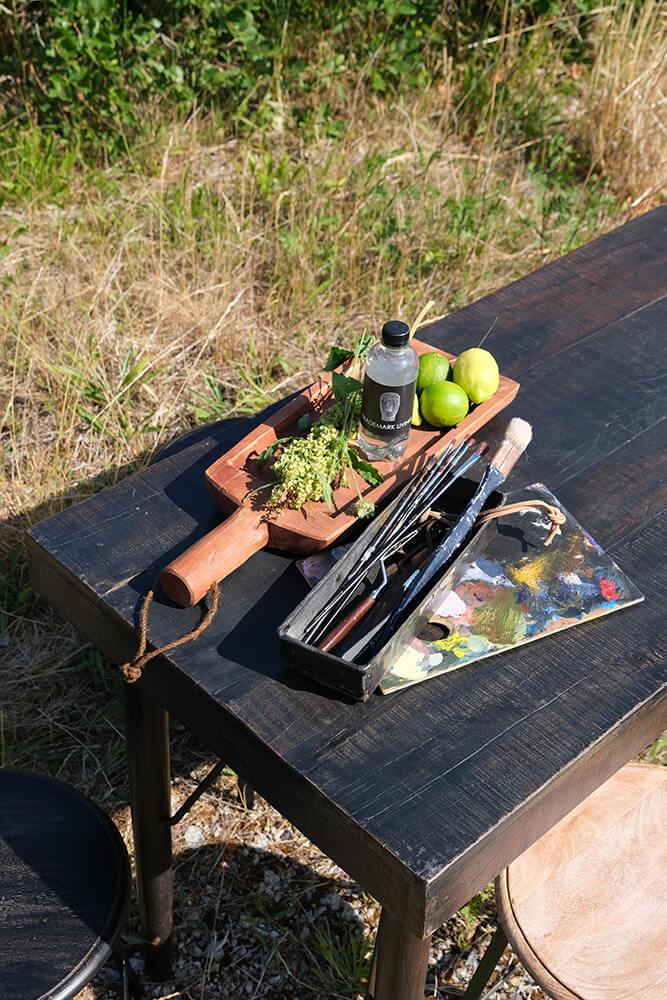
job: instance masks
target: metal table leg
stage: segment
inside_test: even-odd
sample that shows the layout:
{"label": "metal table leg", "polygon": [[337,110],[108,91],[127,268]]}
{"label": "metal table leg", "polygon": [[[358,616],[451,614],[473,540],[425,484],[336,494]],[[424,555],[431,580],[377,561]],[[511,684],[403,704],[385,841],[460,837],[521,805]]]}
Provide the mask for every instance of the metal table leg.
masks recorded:
{"label": "metal table leg", "polygon": [[172,851],[170,823],[170,762],[168,712],[137,684],[124,684],[127,749],[134,846],[141,925],[144,942],[145,965],[147,976],[156,981],[165,981],[171,974],[173,915]]}

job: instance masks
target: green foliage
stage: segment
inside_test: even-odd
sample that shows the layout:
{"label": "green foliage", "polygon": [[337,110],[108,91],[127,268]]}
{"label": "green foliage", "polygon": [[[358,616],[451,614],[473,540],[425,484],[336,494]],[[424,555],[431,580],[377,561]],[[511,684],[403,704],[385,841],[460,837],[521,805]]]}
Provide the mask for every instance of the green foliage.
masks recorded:
{"label": "green foliage", "polygon": [[241,362],[231,361],[232,366],[244,384],[236,394],[237,400],[234,412],[242,415],[253,414],[264,408],[276,399],[276,381],[278,376],[288,374],[291,369],[291,365],[279,356],[274,354],[268,364]]}
{"label": "green foliage", "polygon": [[368,939],[359,936],[350,926],[332,929],[326,921],[323,925],[315,928],[313,938],[313,950],[318,964],[313,970],[315,977],[320,981],[327,992],[345,996],[356,996],[365,994],[370,968]]}
{"label": "green foliage", "polygon": [[32,202],[48,201],[58,204],[61,196],[69,190],[77,160],[77,149],[68,148],[53,134],[45,134],[38,129],[23,128],[11,133],[11,142],[0,149],[0,205],[6,200]]}
{"label": "green foliage", "polygon": [[[327,32],[338,45],[328,69],[332,76],[350,70],[362,72],[376,92],[394,91],[403,79],[417,84],[425,75],[422,51],[441,5],[433,0],[415,5],[411,0],[372,0],[350,5],[340,0],[324,5],[312,0],[205,0],[197,5],[183,1],[119,4],[112,0],[68,0],[36,6],[22,0],[14,0],[0,13],[0,71],[7,82],[10,98],[5,107],[5,118],[34,122],[86,143],[103,142],[110,152],[123,152],[140,123],[139,115],[165,102],[185,113],[202,104],[226,108],[239,123],[249,114],[272,115],[272,99],[292,86],[306,91],[320,87],[322,80],[302,55],[319,35]],[[327,119],[327,108],[320,108],[320,115]]]}
{"label": "green foliage", "polygon": [[[441,72],[443,50],[465,57],[473,71],[465,83],[466,92],[481,106],[488,102],[491,75],[477,71],[494,61],[494,47],[482,43],[501,29],[503,5],[470,0],[460,5],[433,0],[330,0],[204,0],[196,5],[183,0],[118,3],[113,0],[63,0],[36,5],[24,0],[13,0],[0,8],[0,74],[5,82],[4,121],[32,122],[86,146],[103,144],[107,155],[130,151],[132,139],[145,118],[166,105],[188,115],[201,106],[223,109],[232,123],[282,124],[287,115],[296,123],[335,138],[344,128],[335,105],[344,101],[353,79],[355,96],[362,87],[393,101],[400,90],[426,86]],[[582,17],[591,6],[582,0],[566,15],[554,0],[517,0],[511,7],[514,26],[525,27],[540,18],[549,20],[568,53],[579,54],[582,44]],[[265,182],[272,184],[275,168],[272,163]]]}
{"label": "green foliage", "polygon": [[0,570],[0,637],[6,636],[10,632],[15,620],[24,614],[32,595],[32,591],[23,574],[24,567],[22,563],[23,555],[23,545],[17,545],[10,556],[6,571]]}
{"label": "green foliage", "polygon": [[383,478],[374,465],[363,459],[357,451],[350,449],[349,454],[350,461],[352,466],[362,477],[369,484],[375,486],[379,485],[383,482]]}
{"label": "green foliage", "polygon": [[51,366],[52,373],[67,377],[69,390],[74,398],[74,406],[77,416],[89,426],[93,432],[114,438],[116,432],[108,426],[107,416],[112,409],[124,436],[129,439],[136,431],[130,412],[136,408],[138,395],[141,389],[158,374],[147,359],[134,360],[132,349],[128,349],[116,369],[110,360],[104,358],[100,350],[90,344],[90,353],[87,359],[72,356],[67,364]]}
{"label": "green foliage", "polygon": [[222,419],[229,415],[232,404],[226,395],[221,382],[204,371],[203,376],[205,387],[205,392],[193,389],[190,392],[191,399],[189,405],[192,415],[197,423],[204,423]]}
{"label": "green foliage", "polygon": [[665,732],[652,744],[642,753],[641,758],[643,760],[655,764],[667,765],[667,732]]}
{"label": "green foliage", "polygon": [[[306,435],[276,440],[259,454],[257,461],[260,468],[275,458],[273,469],[277,479],[271,495],[270,506],[284,506],[297,509],[309,500],[322,501],[333,511],[335,487],[348,484],[348,470],[352,470],[370,485],[378,486],[384,479],[373,465],[362,458],[349,443],[358,428],[363,383],[359,378],[332,371],[332,388],[335,401],[311,427],[309,418],[299,420],[297,428]],[[351,370],[361,375],[362,363],[373,341],[364,330],[351,351],[335,346],[330,349],[326,366],[329,371],[334,362],[352,361]],[[361,502],[362,498],[354,475],[354,483]]]}
{"label": "green foliage", "polygon": [[490,883],[458,911],[464,923],[464,930],[458,937],[459,948],[463,949],[466,945],[466,941],[476,929],[482,917],[493,912],[494,906],[494,897],[493,884]]}
{"label": "green foliage", "polygon": [[5,7],[0,26],[6,30],[0,69],[13,84],[13,106],[9,111],[61,132],[94,143],[101,139],[114,151],[122,150],[139,123],[137,110],[144,102],[150,106],[166,101],[184,110],[223,93],[225,97],[250,92],[259,79],[271,72],[276,40],[274,33],[262,34],[257,21],[262,6],[259,0],[247,0],[243,3],[206,0],[196,5],[184,2],[139,4],[136,10],[112,0],[65,0],[59,3],[45,3],[42,9],[14,0],[10,8]]}
{"label": "green foliage", "polygon": [[363,383],[358,379],[346,376],[339,372],[333,372],[332,377],[332,385],[334,397],[338,402],[343,403],[350,397],[363,390]]}
{"label": "green foliage", "polygon": [[291,440],[290,438],[278,438],[260,453],[257,458],[257,464],[258,468],[263,468],[272,457],[281,445]]}
{"label": "green foliage", "polygon": [[332,372],[337,368],[344,363],[355,359],[355,357],[364,362],[374,342],[373,336],[364,332],[361,336],[355,350],[348,349],[335,345],[330,348],[329,355],[324,366],[324,372]]}
{"label": "green foliage", "polygon": [[204,389],[190,389],[189,410],[196,423],[212,421],[232,416],[252,414],[264,408],[276,399],[280,389],[291,374],[293,365],[276,352],[272,352],[265,356],[258,349],[253,334],[249,333],[246,346],[239,354],[239,359],[230,359],[229,366],[242,382],[231,394],[229,386],[222,380],[207,373],[203,373]]}
{"label": "green foliage", "polygon": [[573,147],[567,143],[564,136],[558,134],[548,141],[546,154],[541,163],[533,162],[528,167],[534,190],[533,200],[541,216],[538,232],[541,240],[546,242],[549,232],[555,227],[564,227],[562,238],[562,252],[567,252],[578,246],[587,235],[595,230],[599,218],[618,203],[616,196],[605,188],[603,179],[593,175],[586,184],[575,181],[579,158]]}

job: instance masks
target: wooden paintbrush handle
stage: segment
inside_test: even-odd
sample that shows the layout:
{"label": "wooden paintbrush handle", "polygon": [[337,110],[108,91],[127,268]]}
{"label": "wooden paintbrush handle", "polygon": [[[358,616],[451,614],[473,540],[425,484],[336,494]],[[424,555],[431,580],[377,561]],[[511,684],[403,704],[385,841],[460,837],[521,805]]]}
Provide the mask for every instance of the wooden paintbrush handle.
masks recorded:
{"label": "wooden paintbrush handle", "polygon": [[491,460],[491,464],[501,473],[503,480],[507,478],[522,453],[515,447],[511,441],[504,440],[501,444]]}
{"label": "wooden paintbrush handle", "polygon": [[352,609],[353,610],[331,630],[318,645],[318,648],[323,651],[329,651],[335,646],[350,632],[353,627],[370,609],[374,605],[376,598],[371,593]]}
{"label": "wooden paintbrush handle", "polygon": [[160,584],[169,597],[181,606],[193,605],[203,598],[212,584],[223,579],[242,564],[253,554],[267,544],[269,536],[268,526],[259,513],[248,508],[241,507],[218,527],[204,536],[167,566],[160,574]]}

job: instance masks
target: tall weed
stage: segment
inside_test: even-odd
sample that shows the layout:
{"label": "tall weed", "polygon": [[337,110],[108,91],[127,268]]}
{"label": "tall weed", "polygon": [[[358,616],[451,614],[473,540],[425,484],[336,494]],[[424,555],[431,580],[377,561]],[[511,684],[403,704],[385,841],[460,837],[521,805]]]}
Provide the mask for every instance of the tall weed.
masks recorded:
{"label": "tall weed", "polygon": [[588,85],[583,92],[583,109],[576,126],[577,141],[586,154],[591,170],[607,175],[613,187],[622,197],[630,199],[634,208],[667,191],[667,8],[655,0],[640,4],[625,2],[616,5],[613,17],[597,15],[593,62]]}

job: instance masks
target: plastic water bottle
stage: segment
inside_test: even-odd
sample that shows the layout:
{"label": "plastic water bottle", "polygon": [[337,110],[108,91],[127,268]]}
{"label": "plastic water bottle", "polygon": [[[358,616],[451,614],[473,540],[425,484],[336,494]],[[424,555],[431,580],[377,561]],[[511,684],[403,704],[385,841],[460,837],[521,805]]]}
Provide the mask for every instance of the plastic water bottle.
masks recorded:
{"label": "plastic water bottle", "polygon": [[361,449],[371,461],[396,460],[402,456],[406,449],[411,425],[414,395],[419,365],[418,356],[409,343],[410,337],[409,327],[401,321],[394,320],[385,323],[382,329],[382,339],[369,352],[366,364],[358,441]]}

